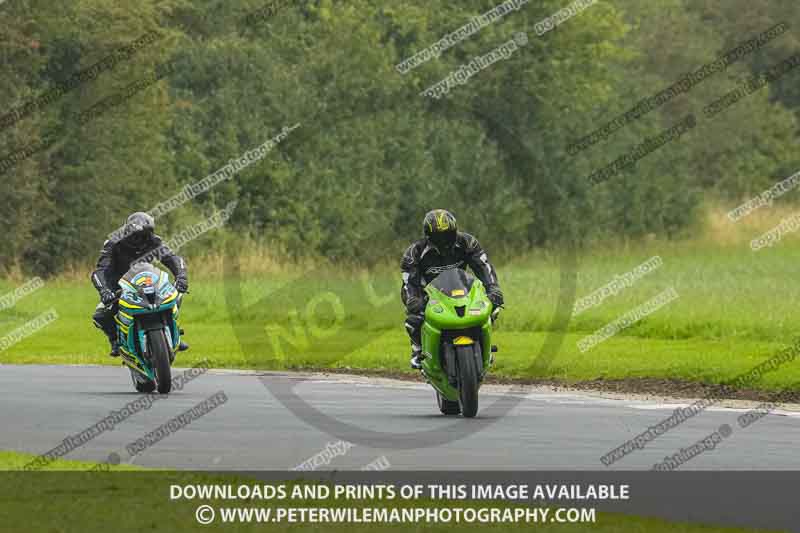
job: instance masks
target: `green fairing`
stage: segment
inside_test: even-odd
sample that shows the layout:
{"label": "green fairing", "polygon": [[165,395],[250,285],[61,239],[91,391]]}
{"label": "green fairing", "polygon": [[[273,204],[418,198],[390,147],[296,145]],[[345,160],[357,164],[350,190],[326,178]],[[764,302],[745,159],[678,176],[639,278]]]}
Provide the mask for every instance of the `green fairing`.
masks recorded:
{"label": "green fairing", "polygon": [[[426,357],[423,362],[423,373],[431,385],[446,399],[452,401],[459,401],[459,390],[449,383],[447,374],[440,363],[443,348],[442,339],[442,331],[457,332],[461,330],[468,330],[480,327],[482,334],[481,342],[483,365],[485,371],[490,370],[491,352],[492,322],[490,318],[494,307],[486,296],[486,291],[480,280],[475,279],[468,294],[454,297],[443,292],[431,284],[425,287],[429,300],[425,313],[425,319],[422,329],[422,350]],[[464,317],[458,315],[456,307],[465,307]],[[480,314],[470,315],[472,309],[480,309]]]}

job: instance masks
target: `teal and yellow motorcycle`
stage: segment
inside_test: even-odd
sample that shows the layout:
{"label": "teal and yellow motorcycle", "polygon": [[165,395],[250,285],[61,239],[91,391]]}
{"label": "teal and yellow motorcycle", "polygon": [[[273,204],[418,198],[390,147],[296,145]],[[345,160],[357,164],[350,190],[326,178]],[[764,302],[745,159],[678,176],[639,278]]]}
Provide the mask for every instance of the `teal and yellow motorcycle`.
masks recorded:
{"label": "teal and yellow motorcycle", "polygon": [[493,321],[497,318],[500,308],[494,308],[481,281],[460,268],[443,271],[425,287],[428,297],[422,333],[422,349],[423,353],[422,372],[426,380],[435,390],[440,411],[446,415],[462,415],[468,418],[474,417],[478,410],[478,392],[486,374],[493,364],[496,347],[491,344]]}
{"label": "teal and yellow motorcycle", "polygon": [[138,392],[150,393],[156,390],[163,395],[171,392],[171,366],[180,342],[181,331],[178,325],[179,308],[182,296],[170,281],[168,274],[148,263],[137,263],[119,281],[120,290],[116,292],[119,298],[119,310],[115,318],[118,334],[122,363],[129,368],[134,386]]}

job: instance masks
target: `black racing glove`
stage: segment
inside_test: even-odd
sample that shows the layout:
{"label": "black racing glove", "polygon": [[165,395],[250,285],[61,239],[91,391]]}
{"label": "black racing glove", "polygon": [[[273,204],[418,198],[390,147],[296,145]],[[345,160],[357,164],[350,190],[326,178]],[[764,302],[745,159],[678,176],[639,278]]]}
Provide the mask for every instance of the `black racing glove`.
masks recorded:
{"label": "black racing glove", "polygon": [[104,306],[109,307],[113,305],[116,302],[117,298],[116,294],[109,289],[105,288],[100,292],[100,297],[102,302]]}
{"label": "black racing glove", "polygon": [[406,307],[409,313],[414,314],[418,314],[422,312],[425,308],[427,303],[425,297],[411,296],[406,300]]}
{"label": "black racing glove", "polygon": [[188,279],[184,276],[178,276],[175,281],[175,286],[177,290],[181,293],[187,293],[189,288]]}
{"label": "black racing glove", "polygon": [[490,288],[487,293],[488,298],[495,308],[504,306],[504,299],[502,291],[497,286]]}

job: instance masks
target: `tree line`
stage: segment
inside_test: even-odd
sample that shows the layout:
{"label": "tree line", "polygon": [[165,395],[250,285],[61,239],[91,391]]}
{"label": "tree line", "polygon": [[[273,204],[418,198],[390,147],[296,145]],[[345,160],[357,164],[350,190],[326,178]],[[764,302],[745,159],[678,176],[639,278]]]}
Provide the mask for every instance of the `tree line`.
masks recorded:
{"label": "tree line", "polygon": [[[142,0],[134,6],[112,0],[16,0],[0,6],[2,76],[0,80],[0,191],[0,269],[18,267],[47,276],[94,258],[103,242],[133,210],[148,210],[181,193],[292,125],[301,125],[260,160],[158,218],[159,232],[168,238],[235,201],[237,206],[225,227],[186,245],[186,253],[204,252],[231,238],[277,246],[287,254],[352,260],[399,257],[404,243],[419,235],[421,218],[429,208],[447,207],[489,247],[511,254],[533,248],[655,235],[679,239],[692,228],[705,199],[740,200],[768,188],[800,170],[798,115],[800,108],[799,68],[768,75],[800,50],[794,21],[800,21],[800,4],[786,0],[592,2],[570,12],[562,0],[528,2],[497,17],[501,1],[467,0],[435,6],[423,0],[243,0],[237,1]],[[529,37],[524,47],[459,81],[458,72],[523,31]],[[705,108],[745,84],[752,90],[711,117],[702,116]],[[456,80],[438,99],[420,93],[443,79]],[[699,121],[662,142],[657,141],[693,114]],[[404,61],[434,47],[437,53],[411,68]],[[535,28],[547,19],[559,22],[540,36]]]}

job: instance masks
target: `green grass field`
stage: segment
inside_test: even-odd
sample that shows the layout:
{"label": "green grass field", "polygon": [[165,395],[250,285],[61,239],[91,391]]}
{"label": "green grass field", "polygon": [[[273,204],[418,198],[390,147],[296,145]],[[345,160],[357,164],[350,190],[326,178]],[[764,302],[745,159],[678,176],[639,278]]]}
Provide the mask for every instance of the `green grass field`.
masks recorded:
{"label": "green grass field", "polygon": [[[790,343],[800,330],[797,244],[790,236],[774,247],[753,253],[743,238],[732,242],[704,239],[678,243],[659,241],[582,253],[577,261],[575,298],[583,297],[658,254],[664,264],[632,285],[565,323],[565,332],[553,325],[561,290],[561,265],[556,255],[534,254],[498,267],[508,305],[495,334],[500,349],[494,374],[500,376],[530,379],[550,378],[570,383],[591,379],[670,378],[717,384],[753,367]],[[331,274],[332,269],[286,269],[242,275],[241,283],[217,261],[216,267],[194,275],[181,320],[193,349],[179,356],[181,365],[187,366],[208,356],[217,367],[266,369],[333,368],[408,371],[408,342],[402,326],[403,312],[398,296],[399,274],[391,269],[380,269],[368,274],[352,270]],[[14,308],[0,311],[0,337],[53,306],[60,318],[37,333],[1,352],[0,363],[79,364],[119,364],[107,356],[105,337],[91,325],[90,316],[98,299],[88,280],[50,279],[44,288],[20,301]],[[583,354],[579,352],[577,342],[672,286],[680,297]],[[765,376],[752,388],[768,390],[781,388],[800,381],[800,362],[792,362]],[[0,296],[21,283],[5,281],[0,286]],[[230,294],[239,293],[243,305],[233,305]],[[545,344],[546,365],[537,357]],[[750,229],[749,238],[761,233]]]}

